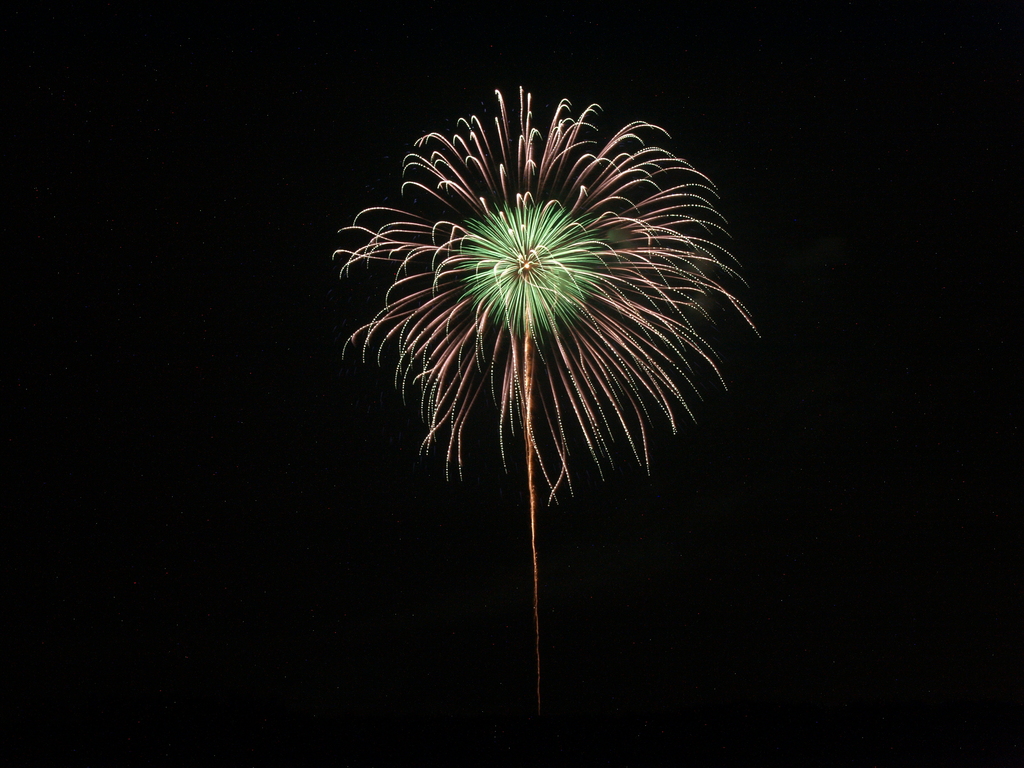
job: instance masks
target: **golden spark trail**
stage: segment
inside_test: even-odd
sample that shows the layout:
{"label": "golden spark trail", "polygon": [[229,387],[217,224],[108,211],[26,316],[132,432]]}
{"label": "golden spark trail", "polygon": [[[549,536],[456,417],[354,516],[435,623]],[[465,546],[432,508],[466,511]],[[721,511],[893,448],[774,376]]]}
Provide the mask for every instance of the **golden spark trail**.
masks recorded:
{"label": "golden spark trail", "polygon": [[533,610],[535,633],[536,682],[537,714],[541,714],[540,663],[539,597],[538,560],[536,544],[536,492],[534,474],[534,439],[532,423],[534,357],[533,345],[528,317],[523,343],[524,370],[523,385],[524,432],[530,505],[531,546],[533,561],[533,575],[534,589]]}

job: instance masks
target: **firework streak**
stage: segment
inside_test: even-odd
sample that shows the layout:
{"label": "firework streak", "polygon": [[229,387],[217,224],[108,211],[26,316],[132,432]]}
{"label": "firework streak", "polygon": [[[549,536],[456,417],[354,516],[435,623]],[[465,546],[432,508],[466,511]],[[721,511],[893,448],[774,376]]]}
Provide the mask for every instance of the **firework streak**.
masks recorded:
{"label": "firework streak", "polygon": [[[715,186],[687,162],[658,147],[646,145],[639,134],[666,132],[642,121],[629,124],[602,143],[591,138],[596,104],[574,119],[565,100],[557,106],[545,137],[533,124],[530,95],[520,90],[518,117],[513,121],[500,92],[493,127],[474,116],[460,122],[454,136],[430,133],[416,142],[417,151],[406,156],[403,192],[424,193],[441,214],[433,216],[380,207],[366,209],[346,231],[359,232],[366,244],[334,254],[345,258],[343,274],[360,261],[386,261],[397,268],[382,311],[348,340],[368,350],[398,344],[397,386],[418,385],[427,432],[424,448],[443,438],[448,462],[462,467],[464,426],[481,399],[492,398],[499,408],[499,437],[504,460],[508,435],[523,433],[530,495],[539,696],[539,630],[535,531],[537,466],[546,484],[549,504],[564,484],[571,490],[570,447],[584,447],[601,470],[610,465],[614,440],[624,438],[638,463],[649,468],[647,428],[652,412],[660,411],[676,431],[678,413],[697,392],[690,377],[696,363],[717,371],[712,350],[698,329],[712,321],[708,308],[724,302],[750,321],[747,311],[722,283],[737,278],[730,255],[711,240],[724,221],[713,206]],[[361,222],[384,217],[376,228]]]}

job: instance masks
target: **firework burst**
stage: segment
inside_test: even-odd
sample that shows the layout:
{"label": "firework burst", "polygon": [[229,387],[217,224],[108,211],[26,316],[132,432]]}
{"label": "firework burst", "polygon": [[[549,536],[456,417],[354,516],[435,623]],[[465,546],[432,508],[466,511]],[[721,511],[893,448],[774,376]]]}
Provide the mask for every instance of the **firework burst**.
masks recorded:
{"label": "firework burst", "polygon": [[[595,104],[573,119],[566,100],[557,105],[545,136],[534,126],[530,95],[520,91],[518,116],[513,121],[500,92],[493,127],[474,116],[460,121],[454,136],[431,133],[421,138],[404,162],[407,179],[402,186],[432,198],[444,213],[430,217],[383,207],[366,209],[347,230],[362,233],[366,244],[334,254],[345,258],[343,274],[360,261],[387,261],[397,269],[382,312],[349,339],[367,352],[394,342],[398,349],[397,384],[403,389],[418,385],[427,429],[424,447],[443,440],[448,462],[462,467],[465,422],[483,399],[496,402],[503,457],[511,435],[523,434],[530,494],[539,693],[539,622],[537,612],[536,469],[547,485],[549,504],[563,484],[571,489],[570,448],[582,445],[599,468],[610,466],[615,440],[623,440],[640,465],[649,466],[647,424],[659,411],[676,431],[678,413],[690,413],[686,398],[698,394],[690,377],[695,363],[717,371],[711,349],[698,329],[712,320],[705,307],[723,300],[749,320],[747,312],[721,281],[736,278],[729,254],[713,241],[724,222],[714,208],[715,186],[687,162],[658,147],[645,144],[640,134],[666,132],[645,122],[632,122],[601,143],[591,138]],[[386,221],[377,227],[361,223],[378,213]]]}

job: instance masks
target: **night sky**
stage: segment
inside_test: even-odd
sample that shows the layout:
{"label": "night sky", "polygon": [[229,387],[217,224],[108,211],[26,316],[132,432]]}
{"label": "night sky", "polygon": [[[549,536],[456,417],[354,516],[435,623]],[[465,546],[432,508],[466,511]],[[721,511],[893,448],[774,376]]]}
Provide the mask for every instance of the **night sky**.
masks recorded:
{"label": "night sky", "polygon": [[52,712],[278,712],[293,718],[529,717],[534,708],[532,577],[523,461],[502,468],[494,407],[478,410],[461,476],[447,479],[443,452],[418,450],[426,432],[416,400],[394,389],[394,348],[380,366],[342,349],[345,338],[381,308],[391,271],[363,268],[340,280],[333,250],[354,244],[339,233],[364,206],[400,203],[401,161],[418,137],[474,113],[493,118],[496,87],[513,101],[525,86],[543,126],[559,100],[603,106],[596,125],[606,133],[640,119],[667,129],[664,145],[713,179],[746,285],[736,287],[758,330],[723,312],[709,332],[727,388],[707,369],[696,378],[695,423],[654,421],[649,476],[625,447],[606,481],[581,460],[572,494],[541,512],[538,529],[544,704],[550,716],[676,717],[723,708],[995,707],[1012,721],[1024,700],[1020,367],[1024,12],[1016,2],[816,5],[786,10],[559,11],[459,12],[424,3],[422,9],[256,14],[62,10],[7,14],[1,26],[6,75],[4,162],[7,185],[4,412],[7,476],[3,498],[6,711],[34,722]]}

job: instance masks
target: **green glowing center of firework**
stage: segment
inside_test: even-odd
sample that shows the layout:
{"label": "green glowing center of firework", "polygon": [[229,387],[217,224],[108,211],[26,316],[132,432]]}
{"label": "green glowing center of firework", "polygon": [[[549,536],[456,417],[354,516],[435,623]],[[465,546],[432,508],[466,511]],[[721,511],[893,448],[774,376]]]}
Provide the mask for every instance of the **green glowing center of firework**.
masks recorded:
{"label": "green glowing center of firework", "polygon": [[605,270],[602,255],[608,249],[587,226],[589,222],[573,218],[557,205],[539,206],[528,204],[513,208],[507,207],[482,219],[467,222],[461,253],[467,260],[466,294],[474,299],[478,315],[485,314],[521,338],[529,325],[531,334],[541,339],[574,323],[581,315],[590,298],[599,291]]}

